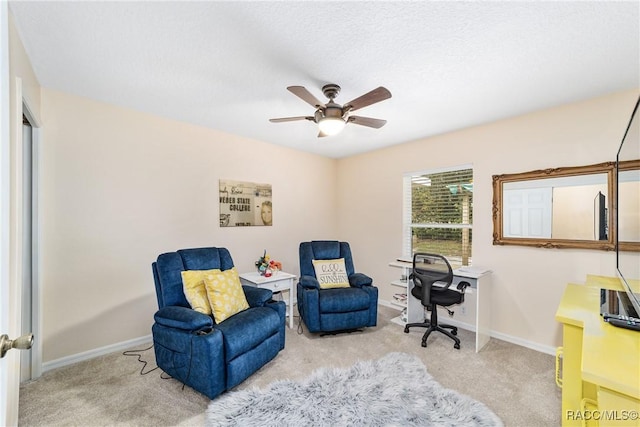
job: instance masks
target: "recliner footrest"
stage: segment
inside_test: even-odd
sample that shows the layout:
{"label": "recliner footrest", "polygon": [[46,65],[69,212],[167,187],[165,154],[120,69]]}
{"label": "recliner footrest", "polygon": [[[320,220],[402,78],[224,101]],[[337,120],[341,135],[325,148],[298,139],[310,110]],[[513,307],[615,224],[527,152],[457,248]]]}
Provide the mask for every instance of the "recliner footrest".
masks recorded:
{"label": "recliner footrest", "polygon": [[319,293],[319,305],[321,313],[334,313],[351,312],[361,310],[366,310],[369,308],[370,298],[368,294],[363,290],[359,288],[340,288],[336,289],[326,289]]}
{"label": "recliner footrest", "polygon": [[230,317],[220,324],[216,324],[213,328],[222,332],[224,340],[225,357],[227,361],[231,360],[255,347],[273,335],[278,334],[280,326],[280,318],[277,311],[268,307],[256,307],[245,310]]}

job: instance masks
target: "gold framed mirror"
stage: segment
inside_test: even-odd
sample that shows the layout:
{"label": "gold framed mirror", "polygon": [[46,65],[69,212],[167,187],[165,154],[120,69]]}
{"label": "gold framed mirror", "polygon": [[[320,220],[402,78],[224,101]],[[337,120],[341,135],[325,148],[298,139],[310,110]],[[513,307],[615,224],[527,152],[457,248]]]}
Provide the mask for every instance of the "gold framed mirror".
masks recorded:
{"label": "gold framed mirror", "polygon": [[552,168],[521,173],[493,175],[493,245],[515,245],[548,248],[579,248],[611,251],[615,249],[614,203],[616,199],[615,178],[615,161],[584,166]]}

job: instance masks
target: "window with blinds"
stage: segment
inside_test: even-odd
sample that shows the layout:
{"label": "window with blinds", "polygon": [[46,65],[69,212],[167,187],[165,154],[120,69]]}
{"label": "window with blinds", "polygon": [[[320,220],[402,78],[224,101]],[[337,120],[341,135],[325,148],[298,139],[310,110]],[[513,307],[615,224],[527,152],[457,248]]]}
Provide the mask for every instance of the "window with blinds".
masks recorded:
{"label": "window with blinds", "polygon": [[471,248],[472,238],[473,194],[473,170],[471,164],[458,167],[405,174],[403,184],[404,189],[403,252],[404,257],[412,257],[415,252],[425,252],[441,254],[447,257],[453,268],[470,265],[472,260]]}

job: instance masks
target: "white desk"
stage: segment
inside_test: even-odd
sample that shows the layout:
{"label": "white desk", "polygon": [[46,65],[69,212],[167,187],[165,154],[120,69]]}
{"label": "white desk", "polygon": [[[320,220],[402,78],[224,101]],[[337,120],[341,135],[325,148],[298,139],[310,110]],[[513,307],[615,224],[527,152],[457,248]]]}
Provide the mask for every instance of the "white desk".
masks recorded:
{"label": "white desk", "polygon": [[289,303],[287,306],[287,314],[289,317],[289,327],[293,329],[294,286],[295,275],[281,271],[280,271],[270,277],[266,277],[261,275],[257,272],[243,273],[239,275],[242,284],[245,285],[272,290],[274,292],[289,291]]}
{"label": "white desk", "polygon": [[[488,342],[490,338],[491,316],[490,304],[491,300],[491,271],[477,272],[471,266],[472,271],[454,270],[454,277],[451,288],[455,288],[460,282],[464,281],[470,284],[471,292],[476,292],[476,315],[475,319],[476,345],[476,352],[479,352]],[[416,323],[425,321],[424,308],[419,300],[411,295],[411,291],[414,285],[410,280],[405,281],[397,280],[391,283],[392,285],[404,288],[407,296],[406,303],[393,303],[406,308],[407,312],[406,321],[403,321],[399,316],[393,319],[394,322],[404,326],[405,323]],[[411,272],[413,266],[411,262],[398,261],[393,261],[388,264],[393,267],[401,268],[404,275],[408,276]],[[458,322],[453,319],[448,319],[446,323],[455,324],[454,326],[464,327],[464,323]]]}

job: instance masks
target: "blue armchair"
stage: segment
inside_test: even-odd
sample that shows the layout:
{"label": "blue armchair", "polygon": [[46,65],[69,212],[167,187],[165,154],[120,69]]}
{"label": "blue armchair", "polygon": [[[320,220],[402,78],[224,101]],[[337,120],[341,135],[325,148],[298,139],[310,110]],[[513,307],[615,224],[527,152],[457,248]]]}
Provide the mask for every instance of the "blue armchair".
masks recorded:
{"label": "blue armchair", "polygon": [[159,310],[155,313],[152,333],[157,365],[169,375],[212,399],[224,391],[233,388],[275,357],[285,347],[285,302],[272,300],[272,291],[264,289],[242,286],[250,308],[240,312],[217,324],[213,317],[191,309],[183,291],[181,272],[187,270],[200,270],[219,269],[223,271],[233,268],[233,261],[227,248],[208,248],[185,249],[160,255],[152,265]]}
{"label": "blue armchair", "polygon": [[[332,333],[357,329],[365,327],[375,326],[377,322],[378,289],[372,285],[372,279],[364,274],[355,272],[350,247],[347,242],[329,241],[302,242],[299,247],[300,279],[297,285],[297,294],[298,310],[302,319],[310,332]],[[317,278],[313,264],[313,260],[334,260],[343,258],[348,279],[349,287],[323,289]]]}

